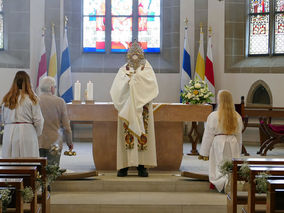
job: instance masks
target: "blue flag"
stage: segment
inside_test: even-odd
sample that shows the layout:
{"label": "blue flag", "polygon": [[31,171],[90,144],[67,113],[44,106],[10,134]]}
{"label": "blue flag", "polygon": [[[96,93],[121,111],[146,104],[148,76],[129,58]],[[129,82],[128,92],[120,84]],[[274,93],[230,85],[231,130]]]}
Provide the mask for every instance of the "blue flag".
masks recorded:
{"label": "blue flag", "polygon": [[61,60],[61,66],[59,80],[59,96],[63,98],[64,99],[66,103],[71,102],[73,99],[73,94],[72,83],[71,72],[70,59],[68,43],[67,36],[67,28],[65,28],[65,31],[63,43],[63,48]]}
{"label": "blue flag", "polygon": [[[188,85],[189,81],[192,79],[191,72],[191,64],[189,51],[188,44],[188,31],[186,26],[185,30],[184,41],[184,48],[183,59],[183,63],[181,75],[181,86],[180,88],[182,93],[182,89],[183,90],[185,85]],[[181,99],[180,100],[182,103]]]}

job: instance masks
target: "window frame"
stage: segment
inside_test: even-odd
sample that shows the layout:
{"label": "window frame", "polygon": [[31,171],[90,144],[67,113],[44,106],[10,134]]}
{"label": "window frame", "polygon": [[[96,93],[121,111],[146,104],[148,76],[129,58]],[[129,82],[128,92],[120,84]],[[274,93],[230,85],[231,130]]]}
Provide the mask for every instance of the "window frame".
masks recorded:
{"label": "window frame", "polygon": [[[161,53],[162,45],[162,40],[161,36],[162,28],[162,13],[161,15],[162,7],[162,0],[160,0],[160,14],[159,16],[155,15],[155,16],[151,15],[145,16],[139,16],[138,11],[138,0],[132,0],[132,15],[112,15],[111,10],[111,1],[113,0],[105,0],[105,4],[106,4],[105,8],[106,12],[104,18],[105,16],[105,51],[84,51],[83,41],[84,39],[84,34],[82,29],[82,52],[84,53],[97,54],[125,54],[125,51],[112,51],[111,45],[112,39],[111,40],[112,29],[111,31],[112,25],[112,18],[115,17],[132,17],[132,42],[136,40],[138,41],[138,23],[139,17],[159,17],[160,19],[160,45],[159,47],[160,51],[154,52],[148,52],[146,53],[155,54],[159,54]],[[84,26],[84,17],[89,17],[92,15],[84,15],[83,13],[84,9],[82,6],[82,26]],[[83,4],[81,5],[84,5],[84,1]],[[99,17],[100,15],[96,16]]]}
{"label": "window frame", "polygon": [[[248,18],[247,25],[248,23],[247,43],[247,55],[250,57],[269,56],[283,56],[284,54],[284,50],[283,53],[275,53],[275,30],[276,22],[275,24],[276,19],[277,18],[275,18],[277,14],[283,14],[284,16],[284,11],[281,12],[277,11],[276,10],[276,0],[269,0],[269,12],[261,13],[251,13],[251,0],[248,0]],[[251,23],[251,18],[252,16],[256,16],[259,15],[268,15],[269,17],[269,23],[268,42],[268,53],[266,54],[250,54],[250,43]]]}
{"label": "window frame", "polygon": [[1,38],[0,39],[2,39],[3,45],[2,49],[0,46],[0,51],[3,51],[4,49],[4,19],[3,6],[3,0],[2,2],[2,6],[0,3],[0,9],[1,7],[0,12],[0,17],[2,17],[2,24],[3,30],[2,35],[3,37]]}

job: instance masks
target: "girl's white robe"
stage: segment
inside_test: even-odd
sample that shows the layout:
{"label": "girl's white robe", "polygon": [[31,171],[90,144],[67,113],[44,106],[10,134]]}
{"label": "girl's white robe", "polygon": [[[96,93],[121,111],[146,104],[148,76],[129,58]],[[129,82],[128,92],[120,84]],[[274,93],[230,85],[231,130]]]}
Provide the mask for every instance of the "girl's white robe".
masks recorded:
{"label": "girl's white robe", "polygon": [[200,150],[200,155],[205,156],[209,156],[209,181],[214,184],[218,191],[222,191],[228,180],[226,176],[223,176],[220,172],[219,168],[225,160],[232,160],[232,158],[236,158],[240,157],[241,153],[242,143],[242,132],[243,124],[241,116],[238,113],[238,130],[236,134],[232,135],[221,135],[224,133],[222,129],[218,128],[218,112],[214,111],[208,116],[207,120]]}
{"label": "girl's white robe", "polygon": [[[2,105],[2,122],[5,124],[4,129],[2,149],[2,158],[7,158],[30,157],[39,157],[39,150],[38,137],[42,132],[44,120],[41,111],[39,103],[35,104],[34,105],[27,95],[21,104],[19,104],[16,109],[12,110]],[[19,122],[23,124],[15,124],[15,122]]]}

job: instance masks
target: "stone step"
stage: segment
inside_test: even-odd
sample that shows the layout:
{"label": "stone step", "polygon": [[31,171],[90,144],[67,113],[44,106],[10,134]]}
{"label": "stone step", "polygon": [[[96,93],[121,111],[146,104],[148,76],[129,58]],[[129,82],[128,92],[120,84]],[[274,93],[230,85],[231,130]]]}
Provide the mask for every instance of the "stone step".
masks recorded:
{"label": "stone step", "polygon": [[128,213],[199,213],[226,213],[226,198],[225,194],[214,192],[209,192],[205,193],[197,192],[192,193],[186,192],[52,192],[51,197],[51,213],[60,213],[64,212],[73,213]]}
{"label": "stone step", "polygon": [[56,181],[51,187],[52,192],[209,192],[209,181],[199,181],[183,177],[174,174],[152,174],[147,178],[138,177],[137,175],[130,175],[126,177],[116,177],[116,174],[110,173],[90,179],[82,180]]}

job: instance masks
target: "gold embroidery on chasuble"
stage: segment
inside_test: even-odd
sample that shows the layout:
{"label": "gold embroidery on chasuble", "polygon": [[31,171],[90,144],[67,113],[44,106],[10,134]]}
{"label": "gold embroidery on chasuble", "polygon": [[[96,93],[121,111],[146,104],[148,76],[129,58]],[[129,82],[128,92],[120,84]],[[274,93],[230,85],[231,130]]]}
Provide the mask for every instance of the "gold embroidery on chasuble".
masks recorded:
{"label": "gold embroidery on chasuble", "polygon": [[125,122],[123,122],[124,131],[125,137],[125,145],[126,149],[133,149],[134,147],[134,136],[137,138],[138,142],[138,150],[141,151],[146,150],[147,148],[148,137],[147,139],[148,132],[148,128],[149,112],[149,104],[147,104],[143,106],[143,110],[142,114],[144,127],[145,130],[145,134],[143,134],[140,136],[134,135],[130,129],[128,128],[128,124]]}

